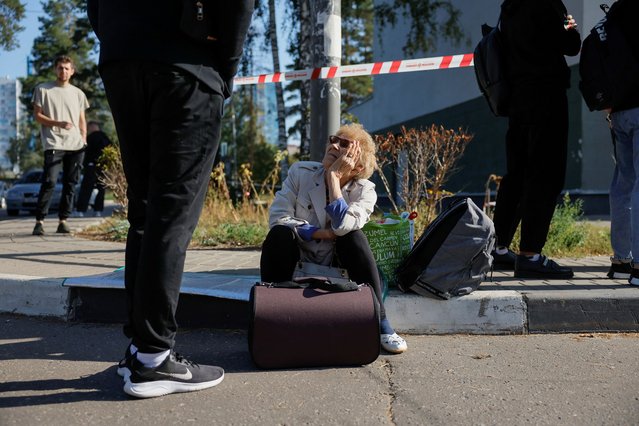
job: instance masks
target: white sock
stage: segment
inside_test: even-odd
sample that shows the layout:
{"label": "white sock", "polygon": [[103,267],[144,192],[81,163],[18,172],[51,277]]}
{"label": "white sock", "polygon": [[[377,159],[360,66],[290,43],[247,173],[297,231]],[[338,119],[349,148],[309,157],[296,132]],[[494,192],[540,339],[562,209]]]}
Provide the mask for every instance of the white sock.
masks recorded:
{"label": "white sock", "polygon": [[136,354],[137,359],[147,368],[154,368],[158,366],[169,356],[170,350],[167,350],[162,352],[156,353],[142,353],[138,351]]}
{"label": "white sock", "polygon": [[540,254],[536,254],[532,256],[527,256],[528,259],[535,262],[536,261],[538,261],[540,257]]}
{"label": "white sock", "polygon": [[508,253],[508,248],[506,247],[501,247],[501,246],[496,248],[495,252],[500,255],[504,255]]}
{"label": "white sock", "polygon": [[138,351],[137,347],[133,344],[131,342],[130,346],[130,350],[131,354],[136,354]]}

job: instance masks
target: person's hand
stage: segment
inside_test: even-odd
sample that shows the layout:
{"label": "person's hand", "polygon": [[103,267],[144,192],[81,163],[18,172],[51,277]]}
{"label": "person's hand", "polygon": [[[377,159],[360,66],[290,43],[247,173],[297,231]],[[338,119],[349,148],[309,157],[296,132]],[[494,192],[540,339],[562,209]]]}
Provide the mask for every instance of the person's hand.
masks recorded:
{"label": "person's hand", "polygon": [[564,26],[565,30],[575,29],[576,30],[578,25],[572,15],[567,15],[565,18],[564,22]]}
{"label": "person's hand", "polygon": [[62,129],[68,130],[72,129],[74,127],[72,123],[70,122],[60,121],[59,123],[59,127],[64,128]]}
{"label": "person's hand", "polygon": [[359,141],[353,141],[336,160],[329,169],[329,173],[337,175],[340,179],[343,176],[349,176],[356,167],[361,154],[361,149]]}

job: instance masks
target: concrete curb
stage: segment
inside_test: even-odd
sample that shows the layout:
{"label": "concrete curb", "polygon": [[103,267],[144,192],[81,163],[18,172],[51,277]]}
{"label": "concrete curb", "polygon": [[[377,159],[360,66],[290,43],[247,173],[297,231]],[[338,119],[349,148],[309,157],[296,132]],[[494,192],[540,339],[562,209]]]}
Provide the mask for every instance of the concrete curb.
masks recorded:
{"label": "concrete curb", "polygon": [[594,330],[616,332],[639,330],[639,291],[635,288],[627,288],[612,290],[560,290],[542,295],[525,295],[525,301],[529,309],[529,333],[538,333],[587,332]]}
{"label": "concrete curb", "polygon": [[444,301],[411,294],[405,294],[397,291],[390,293],[386,300],[385,306],[388,317],[392,319],[393,326],[398,332],[413,334],[448,334],[457,333],[480,334],[526,334],[527,307],[523,297],[515,291],[509,290],[501,291],[477,291],[465,296]]}
{"label": "concrete curb", "polygon": [[[583,332],[639,331],[639,292],[634,288],[617,289],[577,290],[552,290],[534,294],[512,290],[479,290],[466,296],[445,301],[392,290],[385,301],[385,308],[397,332],[412,334],[471,334],[484,335],[544,333]],[[0,312],[12,313],[34,316],[51,316],[68,320],[71,295],[78,298],[77,289],[63,285],[65,278],[50,278],[16,275],[0,274]],[[188,318],[199,326],[212,327],[221,326],[225,323],[243,327],[248,323],[247,301],[208,296],[197,290],[194,294],[185,294],[185,309],[193,309],[194,318]],[[122,304],[123,289],[87,289],[111,292],[116,298],[107,303],[101,292],[97,295],[99,303]],[[108,307],[103,311],[111,313],[97,322],[122,321],[114,313],[122,310]],[[213,319],[208,313],[212,311],[219,312],[222,317]],[[92,314],[96,306],[89,303],[85,308]]]}
{"label": "concrete curb", "polygon": [[62,286],[64,279],[60,278],[50,278],[16,275],[0,275],[0,312],[6,312],[34,316],[50,316],[66,318],[67,312],[68,289]]}

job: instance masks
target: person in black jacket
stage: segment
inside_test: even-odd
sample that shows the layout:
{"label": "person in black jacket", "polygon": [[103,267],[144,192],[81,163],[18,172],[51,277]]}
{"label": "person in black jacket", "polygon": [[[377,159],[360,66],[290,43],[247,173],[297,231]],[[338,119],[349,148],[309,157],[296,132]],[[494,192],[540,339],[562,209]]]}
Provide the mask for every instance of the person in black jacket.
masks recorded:
{"label": "person in black jacket", "polygon": [[[608,117],[614,139],[614,146],[615,167],[610,189],[611,244],[613,252],[608,277],[614,279],[628,279],[630,284],[639,286],[639,263],[634,261],[635,256],[639,257],[639,207],[639,90],[635,84],[635,88],[627,88],[624,98],[619,105],[614,105]],[[618,0],[614,6],[614,17],[608,18],[614,20],[628,43],[634,58],[639,62],[639,38],[636,34],[635,23],[639,13],[639,0]]]}
{"label": "person in black jacket", "polygon": [[224,370],[219,367],[195,364],[173,351],[177,326],[175,315],[177,307],[186,251],[200,214],[219,141],[224,99],[230,95],[254,7],[254,0],[238,0],[219,2],[152,0],[88,0],[88,16],[100,43],[99,69],[116,126],[128,188],[128,219],[130,226],[127,237],[124,274],[129,316],[123,332],[132,340],[117,370],[125,380],[124,391],[130,395],[143,398],[178,392],[193,391],[215,386],[224,379]]}
{"label": "person in black jacket", "polygon": [[[505,0],[501,7],[501,27],[507,51],[507,74],[512,92],[509,114],[509,126],[506,138],[506,150],[507,170],[501,182],[497,196],[494,218],[498,247],[494,253],[495,266],[514,268],[516,278],[569,278],[573,276],[573,270],[561,266],[541,254],[546,241],[550,223],[565,179],[568,130],[568,109],[566,91],[569,86],[570,72],[563,55],[575,56],[580,52],[581,40],[575,24],[561,0]],[[517,226],[521,221],[521,234],[519,256],[509,250]]]}
{"label": "person in black jacket", "polygon": [[99,122],[91,121],[87,124],[87,144],[84,155],[83,176],[76,208],[78,217],[84,216],[87,211],[92,193],[95,187],[98,191],[94,200],[93,209],[95,216],[101,216],[104,206],[105,186],[101,179],[102,171],[99,165],[99,159],[103,151],[111,142],[106,134],[100,128]]}

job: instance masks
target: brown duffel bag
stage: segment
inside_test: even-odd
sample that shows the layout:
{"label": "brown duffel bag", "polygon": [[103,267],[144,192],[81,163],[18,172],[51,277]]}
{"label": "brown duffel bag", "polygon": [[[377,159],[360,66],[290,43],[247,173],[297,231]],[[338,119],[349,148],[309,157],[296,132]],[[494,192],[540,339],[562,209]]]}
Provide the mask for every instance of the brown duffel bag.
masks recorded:
{"label": "brown duffel bag", "polygon": [[379,306],[372,288],[364,284],[339,285],[328,282],[309,282],[303,283],[257,283],[251,290],[250,302],[252,310],[249,332],[249,350],[254,363],[260,368],[287,368],[366,365],[376,360],[380,352]]}

